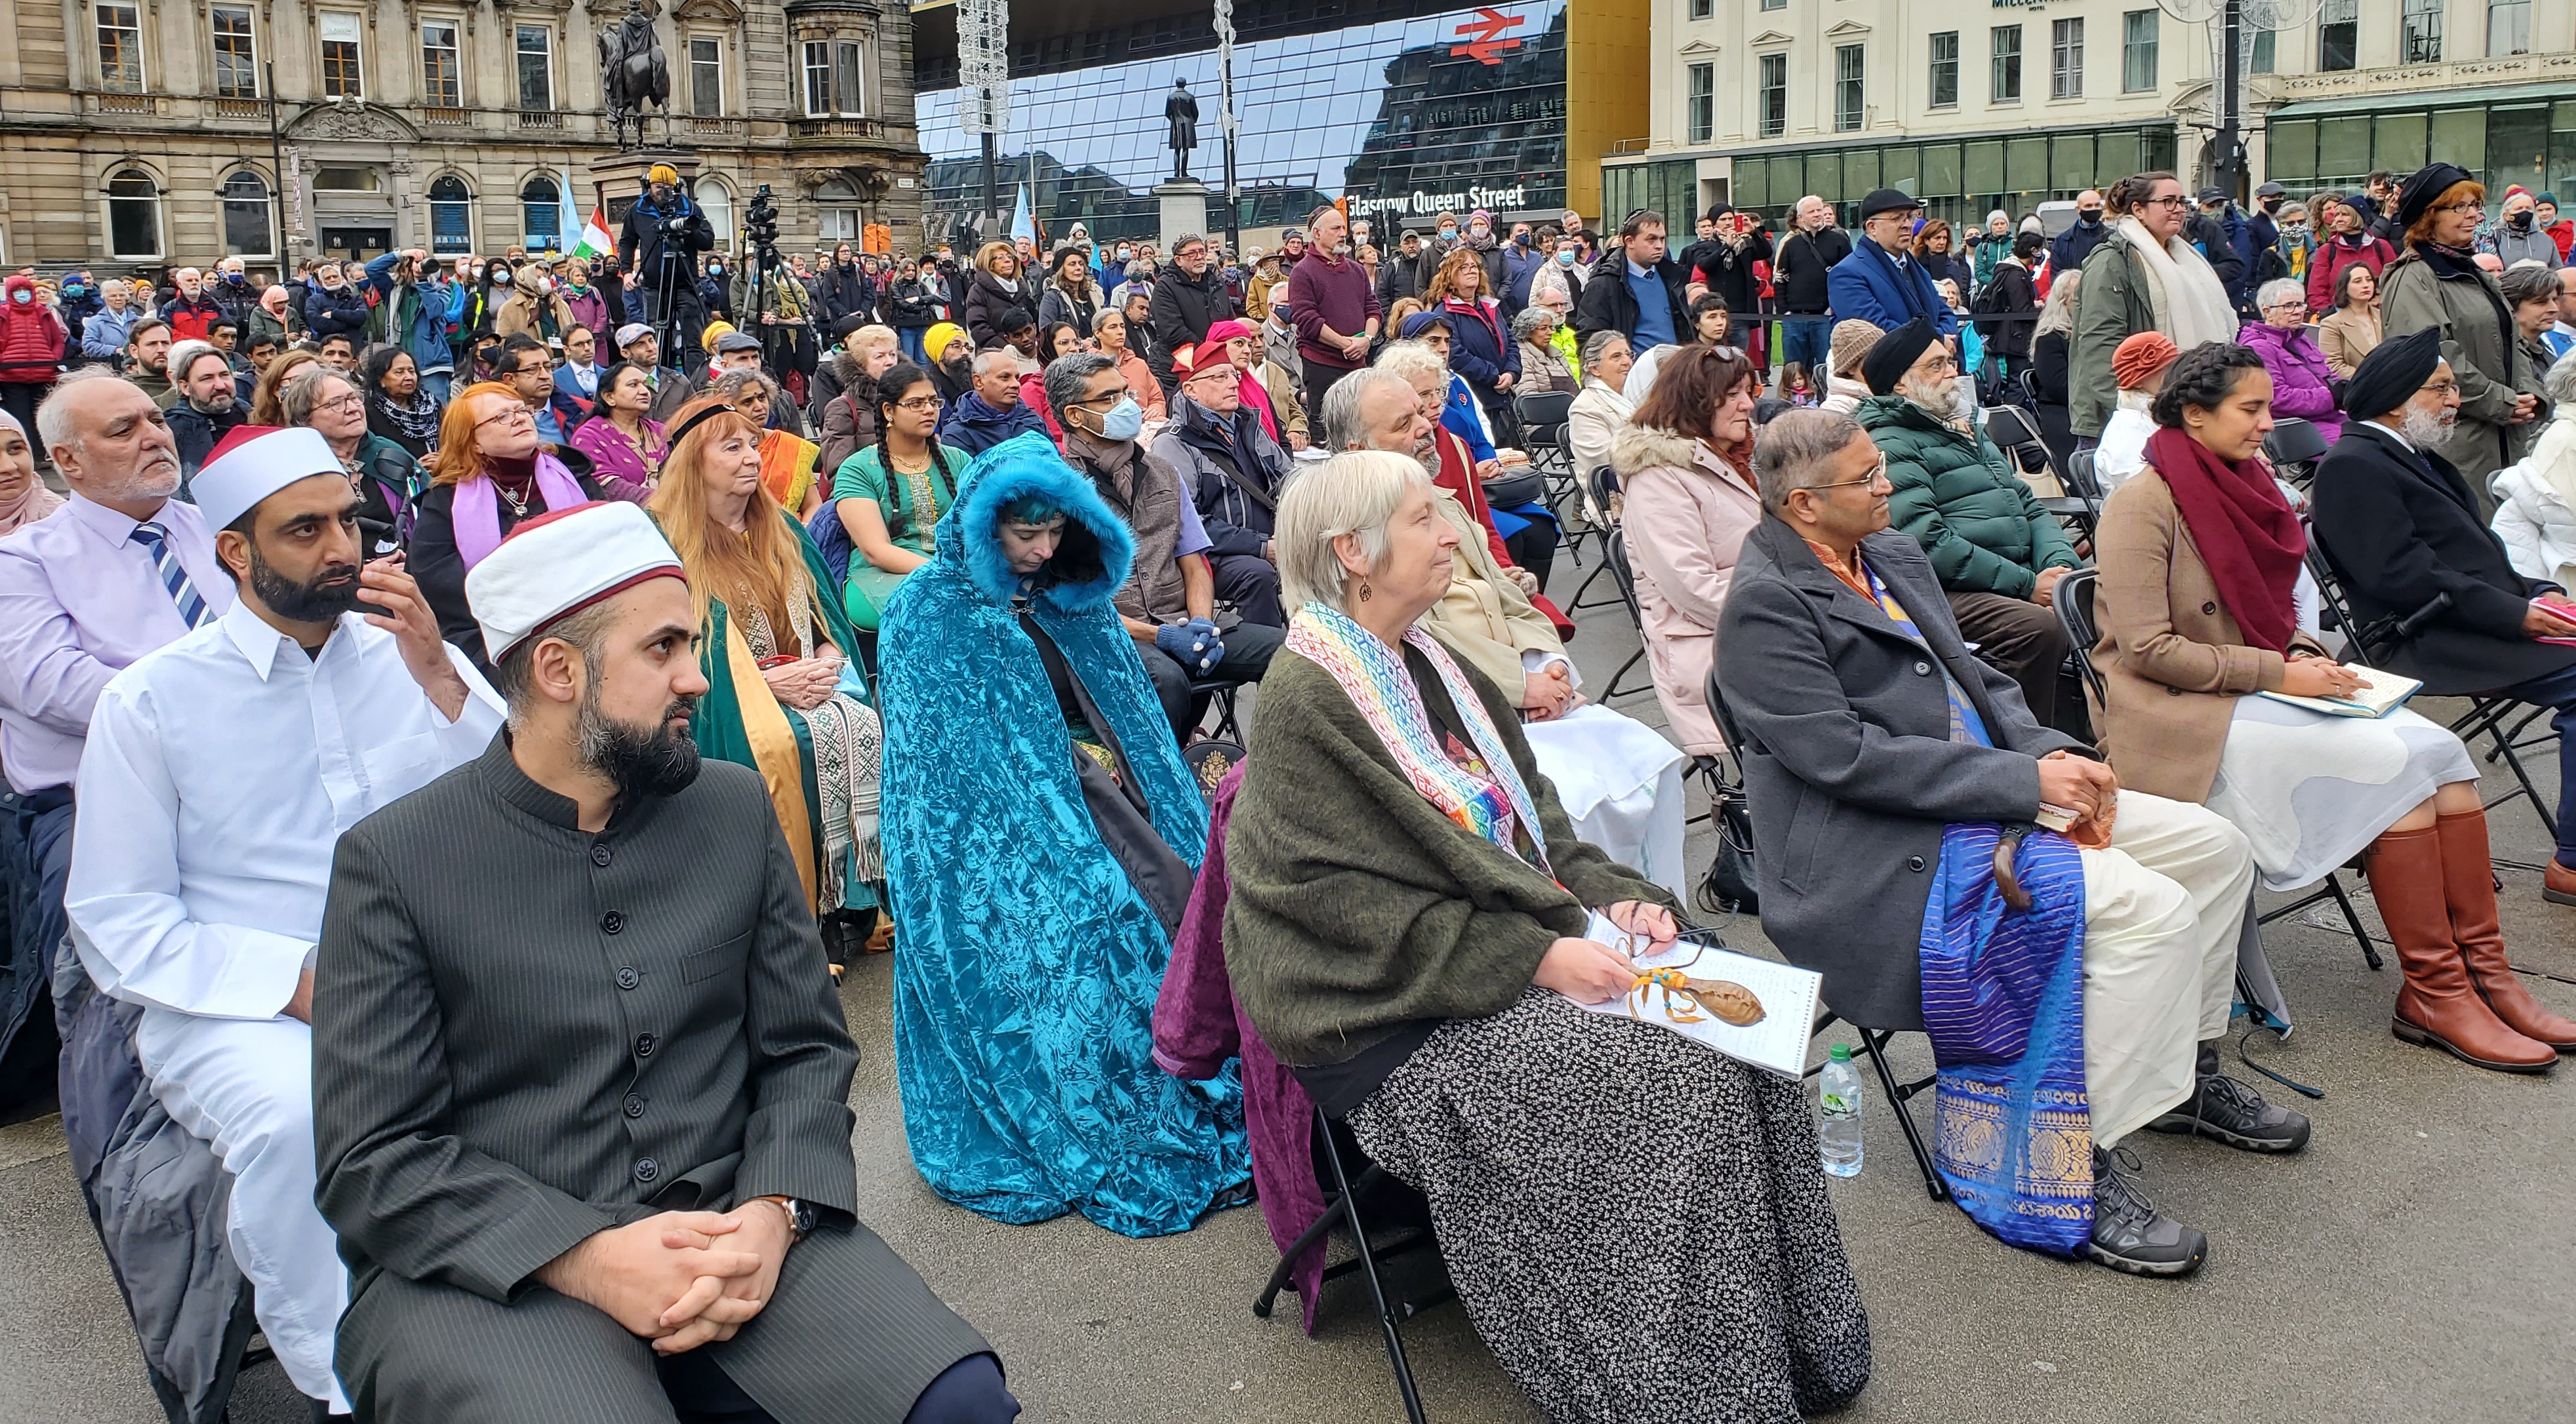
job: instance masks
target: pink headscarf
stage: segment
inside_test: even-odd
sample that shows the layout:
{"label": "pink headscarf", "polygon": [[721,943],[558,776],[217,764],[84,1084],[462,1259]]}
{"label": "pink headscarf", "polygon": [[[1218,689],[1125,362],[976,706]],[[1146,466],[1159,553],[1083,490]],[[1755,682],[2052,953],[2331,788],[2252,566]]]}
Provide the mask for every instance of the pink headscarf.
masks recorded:
{"label": "pink headscarf", "polygon": [[31,447],[26,474],[27,485],[14,497],[0,497],[0,536],[4,536],[27,524],[39,521],[51,515],[63,506],[65,499],[46,488],[36,470],[32,442],[22,425],[5,411],[0,411],[0,426],[29,441]]}
{"label": "pink headscarf", "polygon": [[1209,343],[1222,343],[1239,337],[1255,343],[1255,365],[1240,369],[1238,388],[1243,403],[1258,414],[1266,431],[1274,441],[1285,442],[1267,390],[1258,373],[1260,338],[1240,320],[1228,319],[1211,324],[1204,340]]}

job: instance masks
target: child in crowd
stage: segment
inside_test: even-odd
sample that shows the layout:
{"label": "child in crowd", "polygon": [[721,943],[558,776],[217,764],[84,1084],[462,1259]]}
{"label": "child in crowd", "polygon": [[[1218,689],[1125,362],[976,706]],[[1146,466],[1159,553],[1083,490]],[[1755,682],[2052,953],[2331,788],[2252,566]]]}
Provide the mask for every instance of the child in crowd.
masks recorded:
{"label": "child in crowd", "polygon": [[1783,365],[1779,380],[1779,396],[1794,408],[1813,407],[1819,399],[1806,365],[1799,362],[1788,362]]}

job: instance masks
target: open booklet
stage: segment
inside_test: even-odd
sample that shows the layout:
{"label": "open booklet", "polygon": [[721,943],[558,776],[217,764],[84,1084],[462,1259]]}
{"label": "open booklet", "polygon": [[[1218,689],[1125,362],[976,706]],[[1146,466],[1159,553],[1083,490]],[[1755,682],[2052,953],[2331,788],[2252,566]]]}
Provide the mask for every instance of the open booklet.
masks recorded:
{"label": "open booklet", "polygon": [[2350,698],[2330,698],[2295,696],[2276,691],[2264,691],[2255,695],[2332,716],[2369,719],[2379,718],[2401,706],[2423,686],[2420,681],[2357,664],[2345,663],[2344,668],[2362,678],[2362,685]]}
{"label": "open booklet", "polygon": [[1815,972],[1730,951],[1680,942],[1660,953],[1638,954],[1644,943],[1594,910],[1585,935],[1629,954],[1646,976],[1624,996],[1600,1004],[1580,1005],[1591,1012],[1627,1017],[1669,1028],[1732,1058],[1794,1079],[1802,1075],[1820,995],[1821,976]]}

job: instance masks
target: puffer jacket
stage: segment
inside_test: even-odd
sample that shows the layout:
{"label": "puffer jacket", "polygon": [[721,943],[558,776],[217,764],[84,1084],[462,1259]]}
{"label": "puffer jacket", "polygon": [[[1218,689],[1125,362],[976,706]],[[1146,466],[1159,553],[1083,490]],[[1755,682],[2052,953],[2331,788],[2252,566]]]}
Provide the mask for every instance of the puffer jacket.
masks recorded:
{"label": "puffer jacket", "polygon": [[113,363],[121,359],[130,340],[132,329],[145,313],[130,302],[121,312],[103,307],[84,322],[81,345],[82,353],[93,361]]}
{"label": "puffer jacket", "polygon": [[1724,741],[1706,704],[1706,681],[1714,665],[1717,631],[1743,540],[1762,520],[1762,509],[1748,472],[1737,471],[1703,442],[1681,434],[1629,424],[1612,441],[1612,467],[1625,493],[1622,523],[1639,606],[1642,634],[1655,690],[1673,736],[1694,756],[1723,752]]}
{"label": "puffer jacket", "polygon": [[[55,379],[68,337],[68,329],[58,313],[36,296],[35,279],[25,273],[12,274],[0,283],[0,381],[15,383],[49,383]],[[24,291],[31,299],[21,304],[16,295]]]}
{"label": "puffer jacket", "polygon": [[2080,562],[2056,520],[2042,508],[2001,451],[1977,427],[1959,431],[1905,397],[1891,394],[1865,398],[1854,413],[1887,460],[1887,475],[1894,487],[1890,505],[1891,523],[1922,545],[1944,589],[1955,592],[1990,592],[2027,600],[2035,590],[2038,571],[2050,567],[2077,568]]}
{"label": "puffer jacket", "polygon": [[2496,476],[2491,487],[2500,504],[2490,526],[2504,546],[2514,571],[2528,578],[2576,588],[2576,405],[2562,405],[2544,430],[2530,454]]}
{"label": "puffer jacket", "polygon": [[2294,417],[2310,421],[2329,444],[2341,436],[2343,418],[2336,401],[2337,382],[2321,350],[2304,327],[2285,329],[2258,322],[2245,325],[2239,332],[2238,343],[2260,354],[2274,385],[2272,412],[2276,417]]}
{"label": "puffer jacket", "polygon": [[159,314],[172,328],[173,340],[205,340],[212,321],[230,315],[222,305],[215,301],[207,290],[201,286],[199,295],[192,299],[184,295],[177,295],[160,307]]}
{"label": "puffer jacket", "polygon": [[1225,286],[1220,268],[1212,261],[1196,280],[1176,265],[1159,276],[1153,288],[1149,317],[1151,341],[1146,351],[1148,363],[1170,399],[1179,385],[1170,367],[1174,351],[1203,341],[1210,326],[1239,314]]}
{"label": "puffer jacket", "polygon": [[2398,254],[2385,240],[2363,234],[2357,242],[2347,235],[2338,234],[2321,241],[2310,255],[2305,287],[2312,312],[2322,313],[2335,309],[2334,297],[2343,271],[2355,265],[2367,267],[2376,278]]}
{"label": "puffer jacket", "polygon": [[362,295],[346,283],[335,289],[325,288],[317,283],[310,286],[303,308],[307,328],[316,341],[343,334],[359,340],[368,325],[370,311]]}
{"label": "puffer jacket", "polygon": [[2509,424],[2519,394],[2541,394],[2540,376],[2517,333],[2509,333],[2510,320],[2497,277],[2473,266],[2429,259],[2419,250],[2409,250],[2382,273],[2381,304],[2384,331],[2392,339],[2435,325],[2441,329],[2442,351],[2459,382],[2461,403],[2453,433],[2440,451],[2458,471],[2478,501],[2481,520],[2491,516],[2495,506],[2488,484],[2497,472],[2522,457],[2538,434],[2540,423]]}

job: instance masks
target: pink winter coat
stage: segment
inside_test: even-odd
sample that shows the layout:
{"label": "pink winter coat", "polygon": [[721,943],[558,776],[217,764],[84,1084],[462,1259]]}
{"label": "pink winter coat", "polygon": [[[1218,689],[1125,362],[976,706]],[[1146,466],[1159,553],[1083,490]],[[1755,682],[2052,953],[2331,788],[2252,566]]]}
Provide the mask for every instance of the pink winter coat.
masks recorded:
{"label": "pink winter coat", "polygon": [[1762,506],[1747,474],[1737,472],[1703,442],[1672,433],[1629,425],[1620,429],[1612,444],[1612,466],[1626,495],[1623,528],[1639,604],[1648,663],[1671,736],[1691,755],[1715,755],[1725,745],[1706,703],[1704,686],[1713,667],[1716,632],[1743,540],[1761,522]]}
{"label": "pink winter coat", "polygon": [[2245,325],[2239,332],[2239,343],[2260,354],[2274,385],[2272,412],[2276,418],[2294,417],[2310,421],[2329,444],[2338,439],[2344,422],[2335,400],[2331,367],[2305,327],[2285,329],[2258,322]]}

